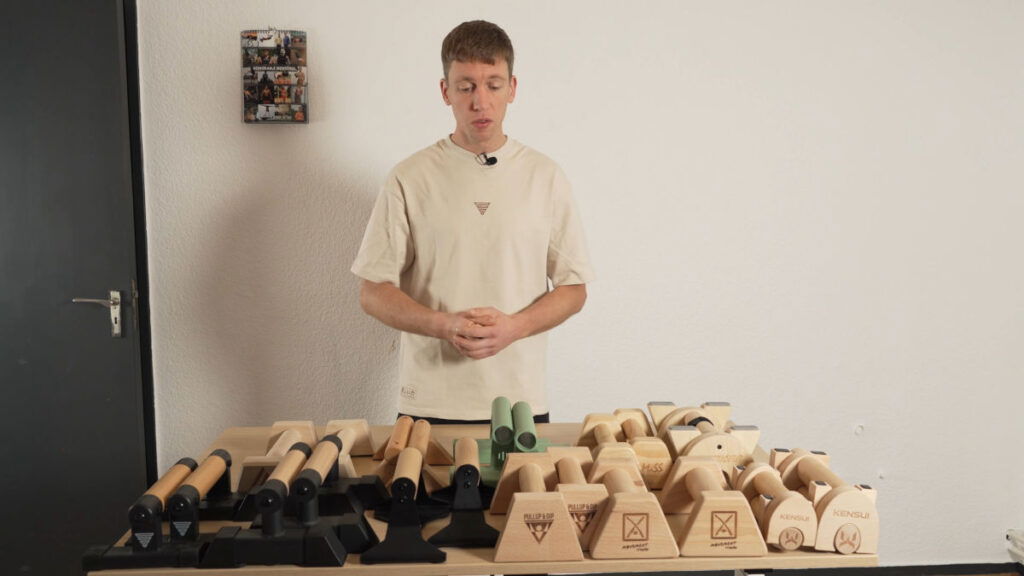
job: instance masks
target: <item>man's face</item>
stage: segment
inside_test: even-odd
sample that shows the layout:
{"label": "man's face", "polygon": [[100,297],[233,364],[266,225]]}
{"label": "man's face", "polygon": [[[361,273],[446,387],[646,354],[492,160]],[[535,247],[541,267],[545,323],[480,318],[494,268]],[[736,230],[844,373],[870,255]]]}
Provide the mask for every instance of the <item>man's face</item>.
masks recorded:
{"label": "man's face", "polygon": [[456,126],[453,139],[457,145],[477,153],[492,152],[504,144],[505,139],[502,127],[507,105],[515,99],[516,77],[511,77],[505,59],[497,58],[494,65],[481,62],[452,62],[446,79],[441,79],[441,91],[445,103],[451,106],[456,120]]}

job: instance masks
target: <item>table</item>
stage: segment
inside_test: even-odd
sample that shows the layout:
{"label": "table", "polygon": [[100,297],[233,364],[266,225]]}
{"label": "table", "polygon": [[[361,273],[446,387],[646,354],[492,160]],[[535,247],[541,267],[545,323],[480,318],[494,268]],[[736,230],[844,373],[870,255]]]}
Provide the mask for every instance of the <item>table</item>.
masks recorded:
{"label": "table", "polygon": [[[340,576],[380,575],[400,573],[404,576],[501,574],[646,572],[787,569],[868,567],[878,566],[878,556],[873,554],[842,555],[837,553],[804,551],[780,552],[771,550],[764,557],[742,558],[682,557],[667,559],[594,560],[588,557],[580,562],[536,562],[494,563],[495,549],[446,548],[447,562],[438,564],[388,564],[362,565],[357,554],[348,555],[345,566],[338,568],[314,568],[289,565],[273,566],[250,566],[232,569],[201,570],[197,569],[139,569],[89,572],[89,576],[155,576],[178,575],[209,576],[313,576],[330,574]],[[233,427],[226,430],[208,448],[207,453],[218,448],[227,450],[238,465],[247,456],[262,455],[266,448],[270,427]],[[488,438],[490,428],[486,425],[432,426],[432,437],[449,450],[455,439],[465,436]],[[576,423],[538,424],[538,435],[556,444],[571,445],[577,440],[581,424]],[[382,444],[390,432],[391,426],[371,426],[371,433],[375,447]],[[367,457],[353,458],[357,472],[369,475],[377,464]],[[429,522],[424,528],[424,537],[428,538],[447,524],[447,519]],[[685,521],[685,516],[668,515],[669,524],[678,535]],[[489,524],[499,529],[503,528],[505,516],[489,514],[485,515]],[[387,525],[370,517],[368,522],[383,540]],[[236,465],[231,468],[233,488],[238,484],[242,466]],[[221,524],[209,523],[202,528],[204,532],[215,531]]]}

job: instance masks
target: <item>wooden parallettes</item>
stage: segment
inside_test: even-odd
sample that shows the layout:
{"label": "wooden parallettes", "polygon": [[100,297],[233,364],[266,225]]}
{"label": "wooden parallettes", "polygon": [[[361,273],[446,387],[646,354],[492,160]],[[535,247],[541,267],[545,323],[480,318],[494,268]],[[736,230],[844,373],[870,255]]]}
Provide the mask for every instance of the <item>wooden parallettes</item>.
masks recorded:
{"label": "wooden parallettes", "polygon": [[[573,521],[569,516],[564,495],[558,492],[547,492],[544,471],[535,462],[528,462],[518,467],[516,471],[518,490],[513,494],[506,524],[497,543],[495,557],[495,562],[548,561],[576,561],[584,559]],[[517,454],[509,454],[510,460],[506,462],[506,468],[511,462],[511,457]]]}
{"label": "wooden parallettes", "polygon": [[200,504],[217,485],[219,493],[230,495],[230,475],[231,457],[225,450],[217,449],[212,452],[180,485],[168,502],[168,517],[171,528],[170,532],[171,540],[196,540],[199,532]]}
{"label": "wooden parallettes", "polygon": [[476,440],[470,437],[463,437],[456,442],[455,449],[456,467],[449,490],[453,492],[451,503],[451,521],[447,526],[433,536],[427,541],[437,546],[470,547],[494,547],[500,533],[485,522],[483,513],[484,505],[481,493],[478,446]]}
{"label": "wooden parallettes", "polygon": [[642,487],[637,487],[629,474],[623,468],[615,468],[608,471],[602,478],[609,494],[608,499],[595,523],[594,532],[589,544],[591,556],[596,559],[625,558],[671,558],[679,555],[679,550],[665,517],[655,496]]}
{"label": "wooden parallettes", "polygon": [[557,460],[556,465],[558,476],[558,483],[555,490],[563,496],[582,550],[587,551],[596,526],[594,521],[605,504],[608,497],[608,490],[604,484],[591,484],[587,483],[581,463],[578,457],[571,455],[566,455]]}
{"label": "wooden parallettes", "polygon": [[[387,440],[374,452],[373,459],[388,462],[392,462],[405,447],[410,444],[411,436],[414,430],[415,423],[412,417],[402,416],[397,419]],[[451,455],[435,440],[430,437],[428,427],[426,446],[424,452],[424,465],[449,466],[454,462]],[[429,426],[429,421],[422,421]]]}
{"label": "wooden parallettes", "polygon": [[770,455],[770,464],[779,471],[784,485],[788,488],[798,490],[813,502],[818,524],[814,548],[823,551],[834,551],[844,554],[860,553],[871,554],[877,553],[879,530],[879,521],[876,506],[876,491],[869,486],[862,484],[850,485],[829,469],[828,455],[823,452],[811,452],[804,450],[773,449]]}
{"label": "wooden parallettes", "polygon": [[261,485],[266,481],[270,474],[291,447],[298,442],[302,442],[310,446],[315,445],[317,441],[316,429],[312,421],[275,421],[272,425],[267,441],[267,447],[264,455],[254,456],[249,456],[243,459],[241,466],[241,472],[237,492],[244,494],[249,492],[255,487]]}
{"label": "wooden parallettes", "polygon": [[128,517],[131,530],[130,545],[135,549],[140,551],[157,549],[163,544],[163,532],[161,527],[162,515],[168,500],[182,483],[197,467],[196,461],[190,458],[182,458],[173,466],[137,500],[129,509]]}
{"label": "wooden parallettes", "polygon": [[812,504],[806,497],[785,487],[778,472],[768,464],[763,462],[755,462],[745,466],[737,466],[733,471],[731,484],[747,498],[767,544],[781,550],[795,550],[801,547],[814,547],[817,531],[817,518]]}
{"label": "wooden parallettes", "polygon": [[706,556],[727,557],[764,556],[768,551],[748,501],[740,491],[729,490],[718,461],[709,457],[680,457],[675,461],[660,495],[662,506],[666,514],[689,514],[684,525],[679,542],[681,556]]}
{"label": "wooden parallettes", "polygon": [[446,553],[435,546],[423,540],[421,533],[421,521],[416,505],[418,482],[423,464],[423,454],[414,447],[406,447],[401,450],[396,459],[393,481],[390,488],[391,496],[390,511],[387,532],[384,540],[361,555],[361,562],[365,564],[419,562],[439,563],[445,561]]}
{"label": "wooden parallettes", "polygon": [[[703,404],[700,408],[690,407],[675,408],[670,402],[650,403],[649,407],[658,429],[658,437],[664,440],[673,456],[702,456],[716,458],[724,472],[729,472],[735,466],[750,463],[760,432],[756,426],[737,426],[728,421],[732,406],[723,402],[711,402]],[[666,414],[668,408],[674,408]]]}

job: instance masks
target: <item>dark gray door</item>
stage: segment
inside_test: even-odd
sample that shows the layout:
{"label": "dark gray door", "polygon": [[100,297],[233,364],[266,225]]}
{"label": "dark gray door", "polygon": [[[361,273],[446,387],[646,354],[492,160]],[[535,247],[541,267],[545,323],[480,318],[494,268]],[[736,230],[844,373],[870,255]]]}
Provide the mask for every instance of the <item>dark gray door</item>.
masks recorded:
{"label": "dark gray door", "polygon": [[[4,94],[0,112],[0,390],[0,488],[0,574],[77,574],[81,553],[90,544],[110,543],[127,528],[126,509],[146,487],[146,469],[140,343],[132,292],[136,270],[131,151],[123,5],[117,0],[0,2],[1,23],[0,89]],[[95,304],[72,304],[72,297],[106,298],[112,289],[123,293],[122,338],[111,338],[110,310]]]}

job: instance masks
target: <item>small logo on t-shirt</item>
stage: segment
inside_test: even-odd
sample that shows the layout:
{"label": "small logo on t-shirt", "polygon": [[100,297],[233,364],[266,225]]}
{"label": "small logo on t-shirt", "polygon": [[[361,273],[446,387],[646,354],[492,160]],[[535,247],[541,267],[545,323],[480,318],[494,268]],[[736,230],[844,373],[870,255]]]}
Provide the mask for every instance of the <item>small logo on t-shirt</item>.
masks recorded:
{"label": "small logo on t-shirt", "polygon": [[474,202],[474,204],[481,215],[484,215],[490,205],[490,202]]}
{"label": "small logo on t-shirt", "polygon": [[406,386],[402,386],[400,392],[402,397],[407,399],[414,400],[416,397],[416,389],[411,387]]}

